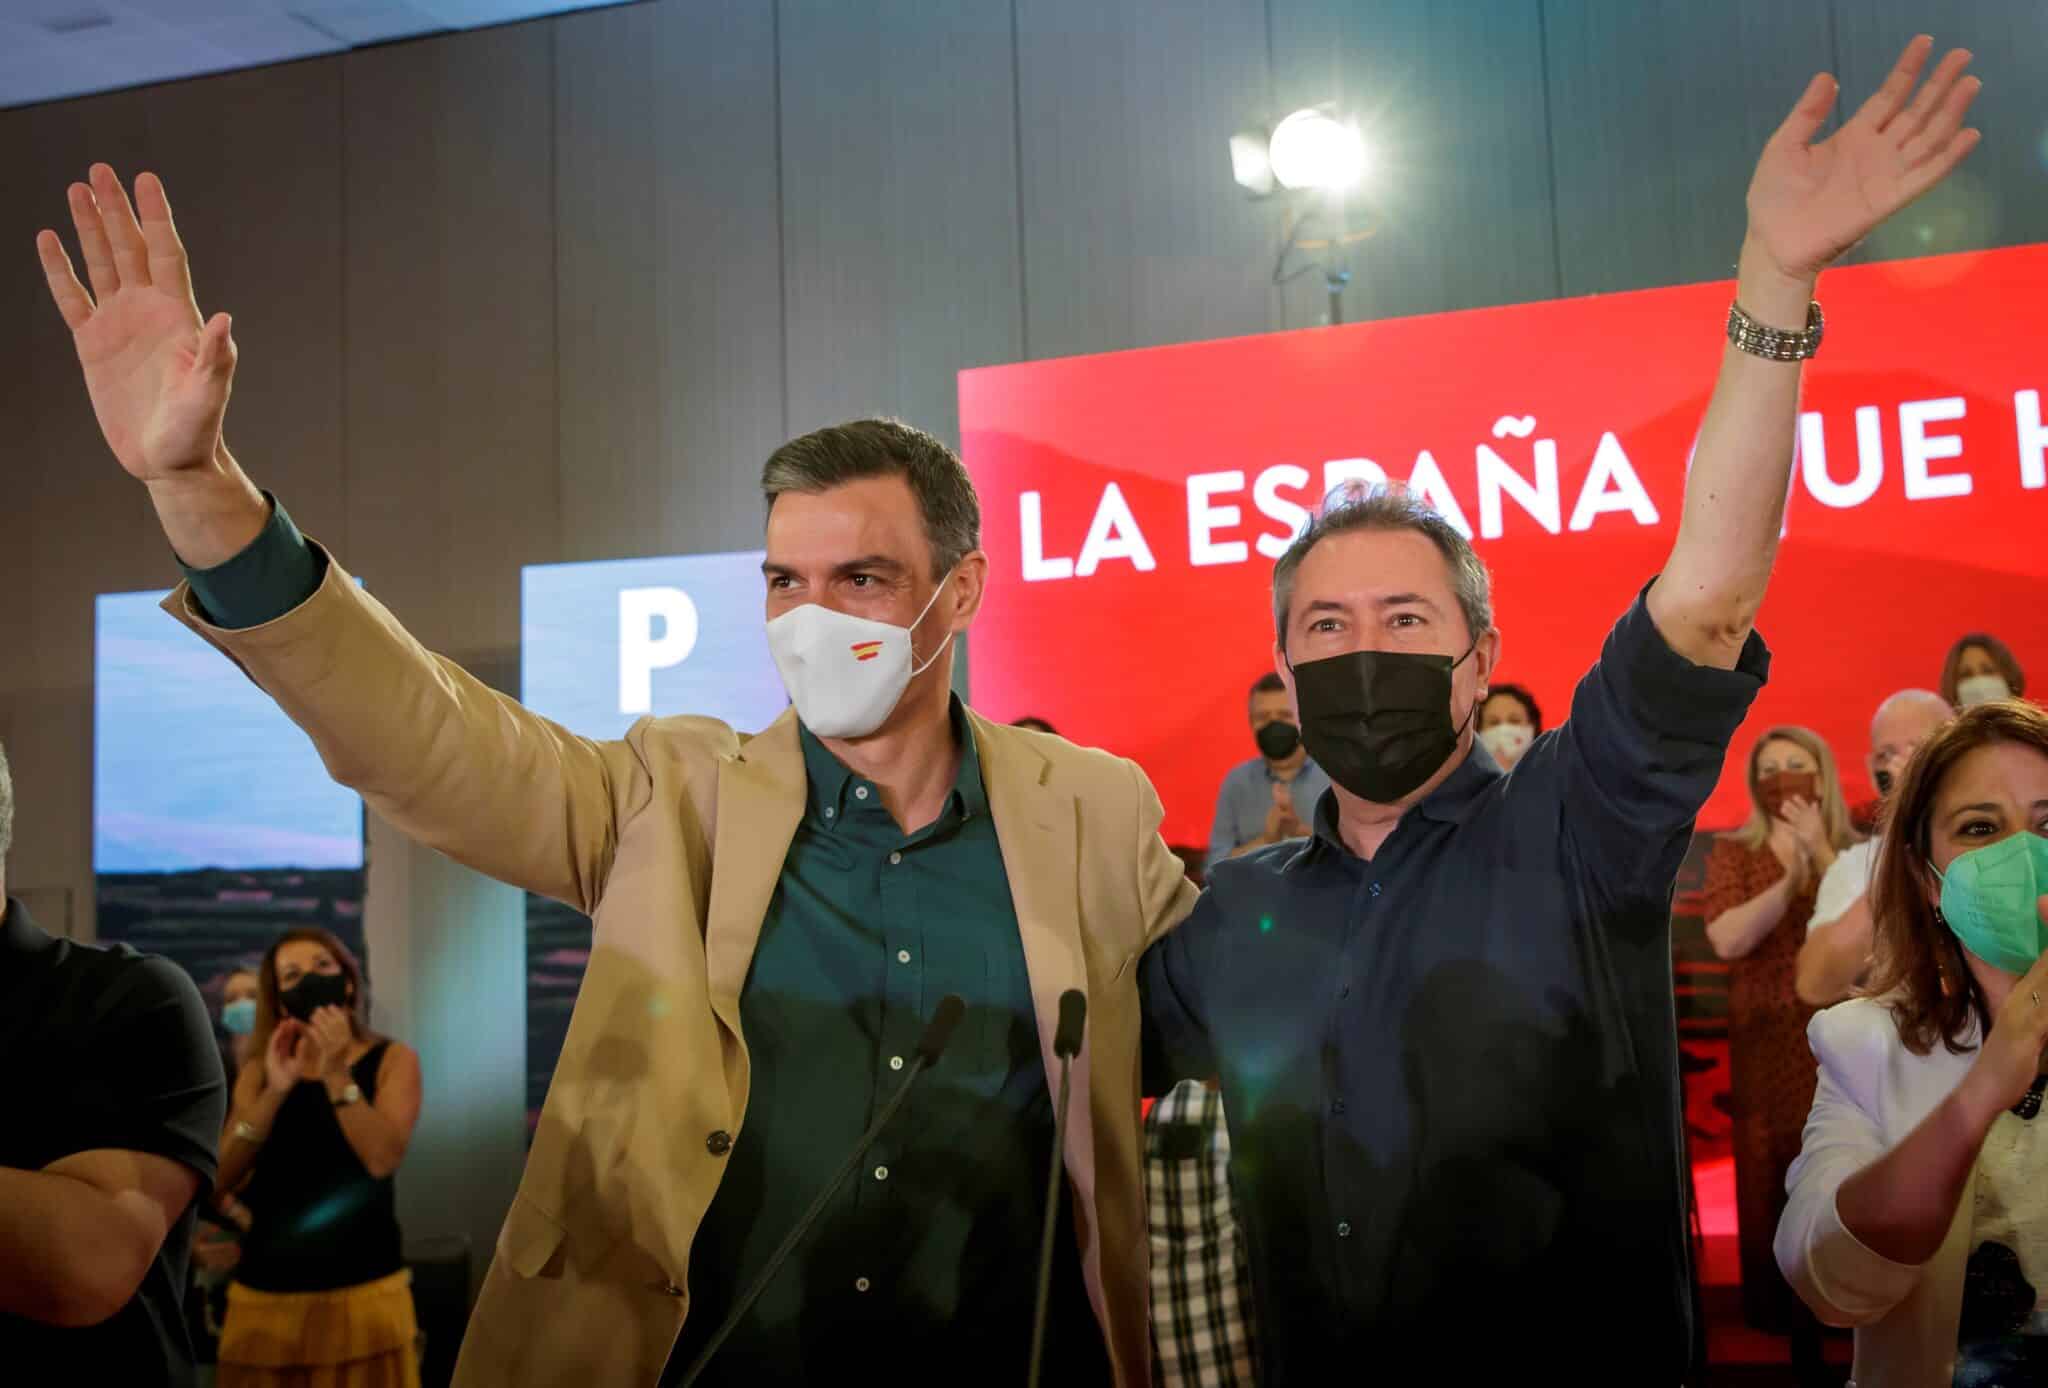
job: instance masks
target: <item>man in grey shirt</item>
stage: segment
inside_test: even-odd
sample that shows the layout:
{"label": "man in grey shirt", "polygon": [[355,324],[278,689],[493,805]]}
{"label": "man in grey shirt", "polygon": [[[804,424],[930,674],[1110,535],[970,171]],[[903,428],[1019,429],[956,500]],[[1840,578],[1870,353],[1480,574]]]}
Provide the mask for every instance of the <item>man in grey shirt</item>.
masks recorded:
{"label": "man in grey shirt", "polygon": [[1248,706],[1250,728],[1261,754],[1233,767],[1222,782],[1216,806],[1207,861],[1213,863],[1259,847],[1307,835],[1317,801],[1329,785],[1328,777],[1308,758],[1290,698],[1278,674],[1268,670],[1251,688]]}

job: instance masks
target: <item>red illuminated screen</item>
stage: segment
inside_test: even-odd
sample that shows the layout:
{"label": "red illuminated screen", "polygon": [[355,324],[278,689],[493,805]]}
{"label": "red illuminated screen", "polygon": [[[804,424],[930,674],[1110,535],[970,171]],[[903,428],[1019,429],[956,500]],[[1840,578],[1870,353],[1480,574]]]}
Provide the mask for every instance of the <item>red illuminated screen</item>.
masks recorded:
{"label": "red illuminated screen", "polygon": [[[1069,738],[1136,758],[1164,798],[1170,842],[1201,845],[1225,770],[1255,753],[1244,712],[1251,682],[1272,664],[1271,565],[1330,486],[1354,477],[1406,481],[1470,534],[1491,570],[1503,654],[1496,678],[1529,686],[1554,726],[1613,622],[1664,560],[1675,535],[1689,454],[1721,354],[1731,284],[1715,283],[973,370],[959,377],[964,455],[980,492],[991,572],[987,602],[973,630],[972,675],[977,707],[992,717],[1044,716]],[[1947,646],[1966,630],[1996,633],[2048,685],[2047,550],[2048,430],[2038,392],[2048,383],[2039,319],[2048,302],[2048,245],[1833,270],[1822,281],[1826,343],[1808,369],[1786,534],[1759,627],[1775,652],[1771,675],[1700,823],[1725,828],[1748,813],[1743,762],[1754,736],[1777,722],[1810,725],[1835,748],[1852,802],[1869,796],[1867,720],[1884,693],[1937,683]]]}

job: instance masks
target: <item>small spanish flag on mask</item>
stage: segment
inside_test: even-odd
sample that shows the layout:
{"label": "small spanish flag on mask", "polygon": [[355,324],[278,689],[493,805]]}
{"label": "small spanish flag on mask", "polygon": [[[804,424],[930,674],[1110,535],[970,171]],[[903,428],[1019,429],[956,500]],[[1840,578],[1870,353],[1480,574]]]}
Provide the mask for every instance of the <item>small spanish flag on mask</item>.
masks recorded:
{"label": "small spanish flag on mask", "polygon": [[852,644],[850,649],[857,661],[867,661],[875,658],[880,654],[883,643],[879,640],[871,640]]}

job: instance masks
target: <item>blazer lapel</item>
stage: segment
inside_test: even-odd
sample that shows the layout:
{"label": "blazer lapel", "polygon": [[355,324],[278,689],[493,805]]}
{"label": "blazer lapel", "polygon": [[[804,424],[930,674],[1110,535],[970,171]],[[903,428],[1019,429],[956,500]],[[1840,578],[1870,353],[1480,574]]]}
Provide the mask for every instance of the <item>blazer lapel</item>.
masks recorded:
{"label": "blazer lapel", "polygon": [[737,1035],[739,1030],[737,1005],[772,897],[805,805],[807,785],[795,714],[792,709],[722,762],[718,776],[718,807],[705,945],[710,999],[715,1013]]}
{"label": "blazer lapel", "polygon": [[1060,995],[1070,988],[1085,990],[1087,978],[1080,930],[1076,802],[1049,785],[1051,765],[1046,759],[992,730],[978,715],[969,716],[984,770],[985,785],[1019,925],[1048,1078],[1056,1087],[1058,1071],[1052,1049]]}

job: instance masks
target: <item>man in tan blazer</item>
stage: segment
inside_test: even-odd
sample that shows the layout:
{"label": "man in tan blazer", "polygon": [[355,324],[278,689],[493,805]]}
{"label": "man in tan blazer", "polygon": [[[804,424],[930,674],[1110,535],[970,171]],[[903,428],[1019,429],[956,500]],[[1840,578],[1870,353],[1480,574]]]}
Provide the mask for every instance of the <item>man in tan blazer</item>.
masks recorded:
{"label": "man in tan blazer", "polygon": [[225,314],[202,321],[160,181],[137,179],[140,220],[104,164],[69,192],[91,293],[50,231],[38,243],[54,299],[73,332],[96,415],[121,466],[145,484],[188,577],[165,606],[244,668],[314,740],[332,774],[409,835],[492,876],[573,904],[595,920],[590,964],[527,1166],[482,1289],[457,1375],[465,1386],[672,1382],[887,1095],[940,995],[957,991],[970,1006],[951,1048],[702,1381],[797,1381],[885,1366],[919,1383],[1024,1367],[1039,1200],[1050,1151],[1051,1039],[1061,993],[1079,988],[1090,1002],[1064,1151],[1072,1211],[1053,1295],[1052,1365],[1073,1382],[1149,1382],[1144,1207],[1140,1188],[1136,958],[1189,911],[1195,893],[1160,837],[1157,796],[1132,763],[980,719],[950,696],[953,639],[976,615],[986,572],[973,490],[958,460],[928,435],[879,420],[819,432],[778,449],[765,471],[769,639],[795,708],[756,736],[701,717],[642,719],[621,742],[591,742],[546,721],[424,649],[242,473],[221,438],[235,355]]}

